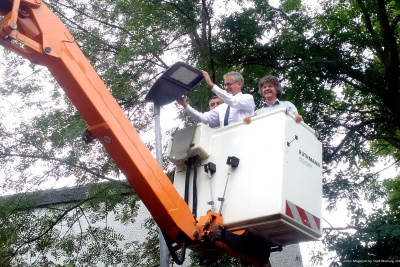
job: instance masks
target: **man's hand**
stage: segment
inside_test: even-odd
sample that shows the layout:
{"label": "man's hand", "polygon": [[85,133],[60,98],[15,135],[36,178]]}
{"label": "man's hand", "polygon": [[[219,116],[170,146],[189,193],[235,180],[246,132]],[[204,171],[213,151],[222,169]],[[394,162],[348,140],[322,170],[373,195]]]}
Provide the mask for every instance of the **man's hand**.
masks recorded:
{"label": "man's hand", "polygon": [[249,115],[247,116],[242,120],[246,123],[249,124],[250,124],[252,116],[253,117],[255,116],[253,115]]}
{"label": "man's hand", "polygon": [[212,81],[208,73],[207,72],[202,70],[202,73],[205,81],[207,85],[211,87],[211,88],[215,85]]}
{"label": "man's hand", "polygon": [[298,114],[294,114],[295,117],[295,121],[298,123],[302,121],[302,116]]}
{"label": "man's hand", "polygon": [[186,108],[188,104],[186,101],[186,100],[185,96],[182,96],[182,97],[176,100],[179,105],[180,103],[180,105],[184,107],[182,108]]}

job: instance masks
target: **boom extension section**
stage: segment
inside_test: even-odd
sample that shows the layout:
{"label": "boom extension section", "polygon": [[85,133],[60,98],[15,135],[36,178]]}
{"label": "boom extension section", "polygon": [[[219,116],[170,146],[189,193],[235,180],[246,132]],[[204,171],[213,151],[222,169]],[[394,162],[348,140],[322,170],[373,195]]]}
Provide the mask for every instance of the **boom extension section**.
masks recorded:
{"label": "boom extension section", "polygon": [[88,125],[86,135],[91,139],[97,138],[113,159],[150,212],[164,234],[170,242],[185,243],[195,251],[204,251],[203,243],[209,243],[206,247],[217,253],[229,254],[242,259],[254,265],[262,265],[268,263],[268,258],[254,257],[254,253],[249,253],[244,249],[235,249],[234,242],[226,241],[225,237],[216,240],[209,238],[214,226],[218,226],[218,232],[222,229],[222,217],[218,214],[208,215],[201,219],[199,223],[195,220],[189,207],[174,187],[127,118],[116,101],[95,71],[75,42],[73,37],[58,17],[40,0],[0,0],[0,44],[36,64],[46,66],[66,93]]}

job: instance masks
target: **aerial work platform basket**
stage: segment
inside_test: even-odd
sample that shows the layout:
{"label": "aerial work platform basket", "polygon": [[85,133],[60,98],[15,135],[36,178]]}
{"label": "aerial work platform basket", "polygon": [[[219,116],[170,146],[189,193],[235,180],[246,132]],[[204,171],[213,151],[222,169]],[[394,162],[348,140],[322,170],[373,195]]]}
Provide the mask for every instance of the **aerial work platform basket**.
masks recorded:
{"label": "aerial work platform basket", "polygon": [[[168,157],[176,166],[174,184],[181,196],[185,195],[185,180],[190,175],[188,187],[189,196],[188,203],[190,207],[196,202],[196,219],[212,210],[222,213],[224,227],[231,231],[244,229],[256,233],[272,244],[283,246],[300,242],[316,240],[322,236],[322,146],[314,130],[302,122],[297,124],[292,116],[283,109],[253,117],[250,124],[239,122],[222,128],[212,129],[201,123],[194,126],[179,130],[174,134],[167,151]],[[197,162],[191,166],[190,161],[196,158]],[[197,180],[194,188],[193,180]]]}

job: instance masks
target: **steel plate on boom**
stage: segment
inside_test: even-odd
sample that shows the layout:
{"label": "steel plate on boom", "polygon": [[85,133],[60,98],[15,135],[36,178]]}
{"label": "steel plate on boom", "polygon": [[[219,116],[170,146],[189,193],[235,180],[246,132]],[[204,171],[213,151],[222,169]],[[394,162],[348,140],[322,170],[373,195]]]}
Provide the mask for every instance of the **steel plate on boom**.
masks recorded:
{"label": "steel plate on boom", "polygon": [[202,72],[185,63],[181,62],[177,62],[166,71],[162,75],[154,84],[146,95],[145,100],[149,102],[153,102],[158,105],[162,106],[170,103],[184,95],[186,95],[189,91],[195,87],[203,80]]}

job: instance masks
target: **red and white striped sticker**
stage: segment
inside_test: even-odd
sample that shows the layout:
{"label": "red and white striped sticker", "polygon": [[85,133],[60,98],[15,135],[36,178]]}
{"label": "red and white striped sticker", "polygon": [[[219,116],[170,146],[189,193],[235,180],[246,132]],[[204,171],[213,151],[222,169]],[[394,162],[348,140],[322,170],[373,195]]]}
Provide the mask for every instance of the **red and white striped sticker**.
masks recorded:
{"label": "red and white striped sticker", "polygon": [[300,207],[288,201],[286,201],[286,215],[296,220],[306,226],[316,231],[320,231],[320,219],[317,217],[306,211]]}

